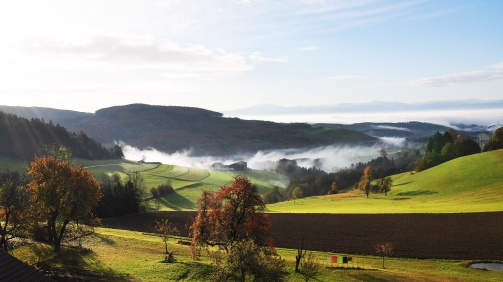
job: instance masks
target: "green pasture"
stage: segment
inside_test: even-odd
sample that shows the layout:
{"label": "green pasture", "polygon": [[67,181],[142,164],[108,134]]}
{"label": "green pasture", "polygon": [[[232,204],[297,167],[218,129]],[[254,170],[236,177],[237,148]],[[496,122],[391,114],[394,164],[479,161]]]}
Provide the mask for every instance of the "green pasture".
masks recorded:
{"label": "green pasture", "polygon": [[288,179],[269,171],[261,171],[251,170],[239,172],[229,171],[218,171],[174,166],[173,170],[179,171],[175,174],[172,174],[171,177],[161,176],[154,174],[158,169],[162,169],[163,165],[158,168],[147,172],[143,174],[146,179],[146,182],[151,184],[156,183],[165,184],[169,180],[177,193],[165,196],[159,199],[148,199],[147,204],[148,210],[155,211],[160,210],[164,211],[177,210],[175,211],[186,210],[196,210],[195,202],[199,198],[204,190],[217,191],[223,186],[229,185],[237,173],[248,177],[257,186],[260,193],[264,193],[270,190],[274,185],[282,187],[288,185]]}
{"label": "green pasture", "polygon": [[[72,249],[64,248],[61,254],[57,255],[53,252],[50,246],[39,243],[26,243],[13,250],[12,254],[23,261],[29,264],[40,262],[57,269],[77,269],[80,275],[91,275],[104,281],[206,281],[212,267],[212,261],[204,252],[200,260],[194,261],[190,258],[188,246],[177,244],[178,239],[170,239],[168,249],[174,251],[175,263],[164,263],[164,245],[161,239],[153,234],[145,234],[140,232],[103,228],[97,228],[96,233],[84,240],[84,246],[91,250],[86,252],[79,252]],[[435,260],[427,260],[396,258],[385,258],[385,264],[386,268],[382,270],[380,257],[320,252],[313,252],[314,258],[320,265],[320,272],[314,281],[501,281],[503,277],[503,271],[485,271],[468,268],[469,261]],[[296,250],[278,248],[277,252],[286,262],[286,268],[289,273],[288,281],[304,281],[302,275],[294,272]],[[348,255],[353,257],[353,262],[347,265],[326,263],[326,256]]]}
{"label": "green pasture", "polygon": [[382,194],[371,194],[369,199],[360,191],[352,191],[335,195],[311,197],[274,204],[267,207],[269,212],[314,213],[360,213],[364,214],[379,213],[446,213],[503,211],[503,150],[478,154],[456,159],[419,173],[405,173],[393,176],[394,182],[390,193],[386,196]]}

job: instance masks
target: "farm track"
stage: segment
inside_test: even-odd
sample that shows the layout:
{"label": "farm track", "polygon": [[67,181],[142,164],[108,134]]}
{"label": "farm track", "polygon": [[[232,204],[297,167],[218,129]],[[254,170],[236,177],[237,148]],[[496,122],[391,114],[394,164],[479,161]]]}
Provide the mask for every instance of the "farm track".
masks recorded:
{"label": "farm track", "polygon": [[[305,248],[312,250],[351,254],[374,255],[374,244],[382,242],[391,242],[394,246],[393,256],[415,258],[461,259],[480,260],[503,260],[503,212],[486,213],[438,214],[269,214],[272,225],[272,235],[277,247],[294,249],[299,247],[303,236],[305,236]],[[185,224],[195,216],[196,212],[161,212],[140,214],[119,218],[105,219],[102,224],[106,227],[116,228],[148,232],[152,232],[155,220],[166,217],[182,232],[182,236],[188,235]]]}

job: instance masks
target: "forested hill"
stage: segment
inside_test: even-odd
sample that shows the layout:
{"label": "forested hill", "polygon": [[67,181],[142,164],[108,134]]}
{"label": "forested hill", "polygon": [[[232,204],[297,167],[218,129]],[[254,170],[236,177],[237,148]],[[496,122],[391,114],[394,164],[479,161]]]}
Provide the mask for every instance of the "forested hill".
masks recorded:
{"label": "forested hill", "polygon": [[142,148],[151,147],[168,152],[192,148],[195,155],[221,155],[251,152],[255,152],[259,150],[293,148],[310,147],[333,144],[351,144],[374,143],[378,139],[359,132],[345,129],[329,129],[313,127],[309,124],[297,123],[277,123],[265,121],[242,120],[237,118],[226,118],[220,113],[198,108],[167,106],[154,106],[141,104],[123,105],[99,110],[93,115],[66,123],[66,127],[74,131],[83,131],[102,143],[109,143],[115,140],[121,140],[131,145]]}
{"label": "forested hill", "polygon": [[36,118],[28,119],[5,113],[0,111],[0,155],[4,155],[20,159],[28,160],[33,159],[35,154],[40,153],[40,149],[45,145],[49,146],[54,145],[61,145],[70,148],[74,157],[86,159],[109,159],[122,157],[122,152],[120,147],[116,146],[110,150],[105,148],[82,132],[80,134],[70,133],[63,127],[59,125],[55,125],[51,122],[47,123],[44,120]]}

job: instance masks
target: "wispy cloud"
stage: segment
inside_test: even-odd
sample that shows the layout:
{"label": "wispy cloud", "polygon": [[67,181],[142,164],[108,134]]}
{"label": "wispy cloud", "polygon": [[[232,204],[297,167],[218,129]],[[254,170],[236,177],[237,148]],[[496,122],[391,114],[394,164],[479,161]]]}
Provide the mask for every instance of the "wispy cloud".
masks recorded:
{"label": "wispy cloud", "polygon": [[503,69],[503,62],[502,62],[489,66],[489,68],[496,69]]}
{"label": "wispy cloud", "polygon": [[279,63],[283,63],[288,62],[288,58],[284,57],[268,57],[259,52],[255,52],[249,55],[249,59],[253,62],[257,63],[270,62]]}
{"label": "wispy cloud", "polygon": [[248,62],[246,56],[240,53],[231,52],[221,49],[211,49],[201,45],[183,45],[173,41],[139,37],[93,37],[76,42],[47,38],[41,38],[30,41],[25,48],[30,54],[60,57],[64,59],[73,59],[85,63],[98,63],[119,68],[131,69],[142,68],[158,68],[168,70],[197,71],[236,72],[250,71],[254,66]]}
{"label": "wispy cloud", "polygon": [[461,84],[490,81],[493,80],[503,79],[503,70],[496,70],[492,71],[475,71],[462,73],[443,76],[432,77],[409,81],[409,84],[415,86],[441,86]]}

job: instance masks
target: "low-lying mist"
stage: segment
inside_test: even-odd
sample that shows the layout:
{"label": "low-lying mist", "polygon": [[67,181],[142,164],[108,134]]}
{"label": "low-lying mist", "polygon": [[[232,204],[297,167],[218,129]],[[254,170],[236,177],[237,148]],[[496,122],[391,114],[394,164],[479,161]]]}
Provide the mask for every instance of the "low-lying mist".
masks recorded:
{"label": "low-lying mist", "polygon": [[[315,167],[323,170],[327,172],[334,172],[342,168],[348,167],[357,162],[365,162],[378,157],[381,149],[381,145],[365,146],[326,146],[314,148],[259,151],[253,154],[239,154],[231,156],[194,156],[191,150],[178,151],[171,154],[152,148],[146,149],[141,149],[128,145],[123,142],[119,142],[126,159],[131,160],[140,160],[145,159],[146,162],[160,162],[164,164],[170,164],[188,167],[192,167],[209,169],[213,163],[222,163],[228,165],[239,161],[243,161],[247,162],[249,168],[258,170],[267,169],[274,169],[274,162],[284,158],[292,160],[296,160],[299,166],[308,168]],[[391,145],[401,145],[403,142],[402,138],[388,138],[387,140],[381,139]]]}

